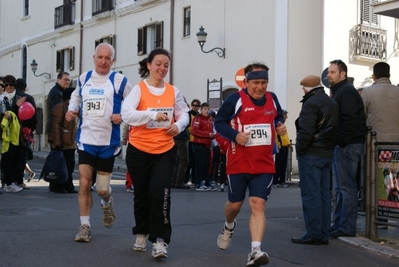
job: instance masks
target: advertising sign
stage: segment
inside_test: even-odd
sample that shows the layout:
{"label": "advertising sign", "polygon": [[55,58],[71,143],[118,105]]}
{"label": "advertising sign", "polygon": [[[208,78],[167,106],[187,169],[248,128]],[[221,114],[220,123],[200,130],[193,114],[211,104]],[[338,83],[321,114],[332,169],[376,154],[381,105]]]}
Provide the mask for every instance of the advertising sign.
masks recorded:
{"label": "advertising sign", "polygon": [[377,204],[377,217],[391,218],[399,220],[399,199],[398,195],[399,189],[399,149],[388,149],[380,148],[377,150],[378,164],[376,176]]}

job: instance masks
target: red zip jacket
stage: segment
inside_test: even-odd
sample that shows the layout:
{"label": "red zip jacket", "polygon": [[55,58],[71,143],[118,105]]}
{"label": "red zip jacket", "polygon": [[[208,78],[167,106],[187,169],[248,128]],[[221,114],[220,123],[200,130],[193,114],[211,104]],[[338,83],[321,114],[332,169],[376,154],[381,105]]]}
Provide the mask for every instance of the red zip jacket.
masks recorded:
{"label": "red zip jacket", "polygon": [[213,133],[213,122],[209,120],[209,117],[206,117],[200,114],[193,119],[192,124],[191,132],[194,137],[194,141],[192,142],[207,145],[205,146],[210,147],[213,138],[210,137],[210,133]]}

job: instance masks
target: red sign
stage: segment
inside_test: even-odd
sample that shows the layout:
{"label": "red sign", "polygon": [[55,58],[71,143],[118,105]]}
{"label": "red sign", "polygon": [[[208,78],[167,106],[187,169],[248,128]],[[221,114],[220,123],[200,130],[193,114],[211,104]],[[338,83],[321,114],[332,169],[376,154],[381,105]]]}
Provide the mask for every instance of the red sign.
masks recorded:
{"label": "red sign", "polygon": [[245,78],[244,69],[245,68],[242,68],[238,70],[235,76],[235,80],[237,85],[241,88],[245,88],[245,86],[243,82],[244,78]]}

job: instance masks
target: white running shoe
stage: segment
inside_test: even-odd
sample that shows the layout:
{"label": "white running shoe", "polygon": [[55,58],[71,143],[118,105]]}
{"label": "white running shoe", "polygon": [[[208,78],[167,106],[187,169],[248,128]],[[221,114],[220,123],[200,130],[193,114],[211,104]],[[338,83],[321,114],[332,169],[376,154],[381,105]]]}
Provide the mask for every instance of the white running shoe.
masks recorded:
{"label": "white running shoe", "polygon": [[141,251],[142,252],[146,251],[146,244],[147,236],[148,235],[138,234],[135,241],[133,248],[133,250],[137,251]]}
{"label": "white running shoe", "polygon": [[75,236],[75,241],[78,242],[89,242],[91,238],[91,233],[90,226],[86,224],[82,224],[78,229],[79,229],[79,233]]}
{"label": "white running shoe", "polygon": [[167,258],[167,249],[168,245],[167,244],[163,242],[158,241],[154,243],[153,242],[152,253],[153,258]]}
{"label": "white running shoe", "polygon": [[252,251],[248,256],[248,259],[247,266],[254,266],[265,265],[269,263],[269,258],[267,253],[266,252],[262,252],[260,247],[255,247]]}
{"label": "white running shoe", "polygon": [[4,186],[4,191],[7,192],[17,193],[23,190],[23,189],[24,188],[20,187],[14,183],[13,183],[8,186]]}
{"label": "white running shoe", "polygon": [[228,229],[225,225],[221,234],[219,234],[217,240],[217,244],[220,249],[225,250],[231,245],[232,240],[232,236],[234,232],[234,230],[237,224],[236,220],[234,220],[234,226],[232,230]]}
{"label": "white running shoe", "polygon": [[104,226],[109,227],[111,227],[113,224],[115,220],[116,214],[113,208],[113,199],[111,196],[109,200],[109,205],[106,207],[102,206],[103,214],[103,218],[102,218]]}

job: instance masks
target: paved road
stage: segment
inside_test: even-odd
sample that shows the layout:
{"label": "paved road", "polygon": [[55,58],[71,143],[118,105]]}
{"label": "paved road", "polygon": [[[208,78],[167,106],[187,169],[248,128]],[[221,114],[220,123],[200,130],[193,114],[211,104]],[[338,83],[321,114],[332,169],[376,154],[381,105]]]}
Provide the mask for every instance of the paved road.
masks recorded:
{"label": "paved road", "polygon": [[[47,183],[34,181],[29,183],[30,189],[17,193],[5,193],[0,196],[0,266],[38,266],[42,267],[65,266],[69,267],[82,266],[155,266],[172,267],[188,266],[197,267],[210,266],[214,267],[237,266],[246,266],[247,254],[250,248],[250,237],[248,227],[249,209],[247,203],[238,217],[238,223],[231,247],[224,252],[216,247],[216,238],[222,228],[224,220],[222,212],[227,193],[215,192],[197,192],[193,190],[183,190],[173,189],[172,194],[172,221],[173,229],[172,240],[168,250],[169,259],[155,260],[151,257],[150,244],[147,244],[147,252],[136,252],[132,250],[134,239],[130,229],[134,225],[132,193],[127,193],[124,186],[124,174],[119,170],[112,181],[117,218],[113,228],[104,228],[101,221],[100,199],[95,195],[91,218],[92,228],[92,240],[88,243],[78,243],[73,241],[79,225],[77,194],[57,194],[48,192]],[[370,266],[374,267],[398,266],[399,260],[377,254],[350,244],[339,239],[331,240],[328,246],[312,246],[291,244],[290,237],[304,234],[304,226],[301,209],[300,193],[297,185],[286,188],[277,188],[273,190],[267,205],[267,227],[263,247],[270,257],[269,266],[308,266],[323,267],[338,266],[345,267]],[[43,161],[35,159],[29,163],[37,172],[42,167]]]}

